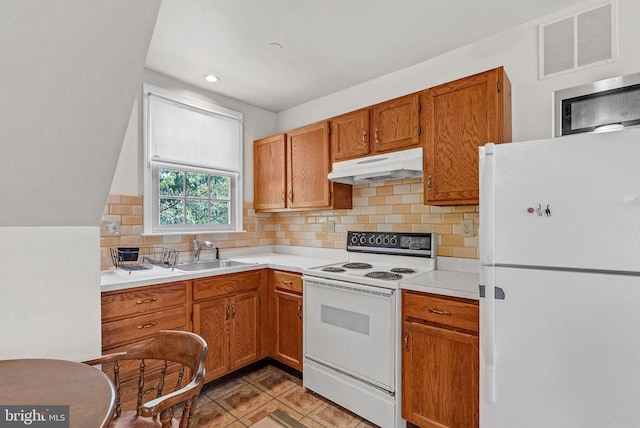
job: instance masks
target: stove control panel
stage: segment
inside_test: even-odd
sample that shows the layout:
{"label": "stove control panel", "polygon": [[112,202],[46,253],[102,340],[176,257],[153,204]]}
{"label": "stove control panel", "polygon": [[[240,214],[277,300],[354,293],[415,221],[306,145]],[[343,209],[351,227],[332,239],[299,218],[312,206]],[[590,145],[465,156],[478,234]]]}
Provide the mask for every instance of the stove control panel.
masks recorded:
{"label": "stove control panel", "polygon": [[410,255],[435,258],[437,254],[437,234],[433,233],[401,233],[379,232],[361,232],[349,231],[347,238],[347,251],[353,251],[386,254]]}

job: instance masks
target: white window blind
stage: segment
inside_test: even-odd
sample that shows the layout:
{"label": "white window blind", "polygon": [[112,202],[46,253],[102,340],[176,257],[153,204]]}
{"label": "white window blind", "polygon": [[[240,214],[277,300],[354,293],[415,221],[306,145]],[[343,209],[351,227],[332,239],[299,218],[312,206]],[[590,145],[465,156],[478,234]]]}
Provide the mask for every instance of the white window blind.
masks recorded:
{"label": "white window blind", "polygon": [[151,161],[165,161],[191,165],[199,165],[229,171],[240,171],[242,162],[241,119],[237,113],[216,106],[217,111],[205,110],[193,104],[179,103],[150,91],[149,96],[149,112],[150,116],[149,129],[151,140]]}

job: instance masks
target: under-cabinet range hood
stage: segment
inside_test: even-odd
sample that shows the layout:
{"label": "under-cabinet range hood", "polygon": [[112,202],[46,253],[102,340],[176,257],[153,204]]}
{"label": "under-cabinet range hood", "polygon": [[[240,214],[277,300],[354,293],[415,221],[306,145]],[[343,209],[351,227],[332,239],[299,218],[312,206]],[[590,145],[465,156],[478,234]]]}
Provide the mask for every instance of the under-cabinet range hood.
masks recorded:
{"label": "under-cabinet range hood", "polygon": [[328,175],[328,179],[332,181],[347,184],[361,184],[371,182],[377,182],[419,177],[423,177],[423,150],[422,147],[356,159],[333,163],[332,171]]}

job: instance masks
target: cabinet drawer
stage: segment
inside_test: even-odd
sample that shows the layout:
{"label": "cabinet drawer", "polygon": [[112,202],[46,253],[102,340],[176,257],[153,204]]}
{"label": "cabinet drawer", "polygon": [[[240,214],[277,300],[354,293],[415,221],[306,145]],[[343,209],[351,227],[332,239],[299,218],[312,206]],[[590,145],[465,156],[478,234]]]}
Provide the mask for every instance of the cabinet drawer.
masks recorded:
{"label": "cabinet drawer", "polygon": [[183,281],[160,286],[153,286],[137,289],[133,291],[124,292],[104,293],[101,298],[102,312],[102,319],[105,320],[159,310],[173,306],[183,305],[186,304],[186,292],[187,282]]}
{"label": "cabinet drawer", "polygon": [[479,308],[478,303],[472,300],[442,297],[438,297],[428,294],[403,291],[403,317],[409,317],[456,328],[478,333],[479,329]]}
{"label": "cabinet drawer", "polygon": [[185,330],[187,325],[186,307],[180,307],[172,309],[105,323],[102,324],[102,342],[103,350],[111,348],[118,345],[138,340],[155,334],[162,330]]}
{"label": "cabinet drawer", "polygon": [[299,293],[302,293],[302,280],[301,276],[295,274],[277,271],[273,272],[274,287],[278,289],[282,289],[291,291]]}
{"label": "cabinet drawer", "polygon": [[222,296],[242,291],[252,290],[258,288],[260,284],[260,271],[253,271],[245,273],[221,275],[193,280],[193,300],[199,300]]}

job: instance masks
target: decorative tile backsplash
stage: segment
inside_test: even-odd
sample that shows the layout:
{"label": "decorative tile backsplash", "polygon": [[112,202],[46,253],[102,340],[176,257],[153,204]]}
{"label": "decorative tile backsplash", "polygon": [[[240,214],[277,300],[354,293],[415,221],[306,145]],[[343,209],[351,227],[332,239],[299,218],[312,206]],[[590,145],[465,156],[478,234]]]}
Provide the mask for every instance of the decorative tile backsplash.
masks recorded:
{"label": "decorative tile backsplash", "polygon": [[[208,240],[221,249],[271,245],[286,245],[345,249],[347,231],[436,232],[440,235],[439,255],[466,258],[478,258],[478,206],[454,206],[440,207],[423,205],[423,184],[421,178],[353,186],[353,210],[292,212],[280,213],[255,213],[252,201],[244,204],[244,232],[237,233],[197,234],[198,240]],[[101,236],[101,268],[106,269],[112,266],[109,251],[109,247],[132,246],[165,246],[181,251],[181,259],[186,261],[193,256],[192,248],[193,234],[154,236],[143,236],[143,217],[142,196],[110,195],[102,219],[102,224],[113,223],[119,225],[119,236]],[[464,219],[474,220],[474,238],[462,238],[460,222]]]}

